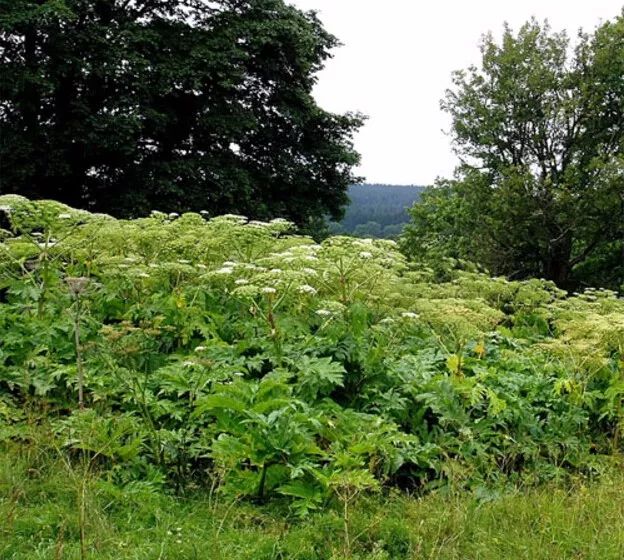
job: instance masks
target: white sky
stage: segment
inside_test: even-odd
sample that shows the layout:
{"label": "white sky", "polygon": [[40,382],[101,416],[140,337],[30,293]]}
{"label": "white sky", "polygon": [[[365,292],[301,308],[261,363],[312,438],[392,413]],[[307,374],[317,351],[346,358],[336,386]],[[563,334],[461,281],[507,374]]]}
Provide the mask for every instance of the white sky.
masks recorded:
{"label": "white sky", "polygon": [[430,184],[438,176],[450,176],[456,162],[444,130],[448,130],[448,118],[439,110],[439,101],[451,83],[451,71],[479,63],[478,45],[482,34],[488,31],[499,33],[506,20],[516,29],[532,16],[548,18],[554,30],[567,29],[572,36],[580,26],[589,31],[601,21],[612,19],[621,12],[624,0],[321,0],[287,0],[301,9],[318,11],[325,28],[340,39],[344,46],[335,51],[321,75],[314,94],[322,107],[333,112],[360,111],[370,117],[356,139],[356,147],[362,155],[362,165],[358,172],[370,182],[402,184]]}

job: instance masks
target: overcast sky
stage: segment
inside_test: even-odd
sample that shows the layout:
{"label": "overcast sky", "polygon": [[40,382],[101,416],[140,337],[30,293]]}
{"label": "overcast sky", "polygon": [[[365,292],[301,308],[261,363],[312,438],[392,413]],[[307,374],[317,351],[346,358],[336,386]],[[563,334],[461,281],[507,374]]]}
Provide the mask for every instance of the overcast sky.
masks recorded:
{"label": "overcast sky", "polygon": [[448,118],[439,110],[439,101],[445,89],[450,86],[451,72],[479,62],[478,45],[482,34],[488,31],[499,33],[505,20],[516,28],[532,16],[549,20],[554,30],[567,29],[572,36],[580,26],[589,31],[599,22],[614,18],[621,12],[624,0],[383,0],[288,0],[301,9],[317,11],[326,28],[340,39],[344,46],[336,50],[319,79],[315,94],[320,105],[333,112],[360,111],[370,117],[356,140],[356,146],[362,157],[361,174],[370,182],[402,184],[429,184],[438,176],[450,176],[456,163],[448,138],[442,130],[448,130]]}

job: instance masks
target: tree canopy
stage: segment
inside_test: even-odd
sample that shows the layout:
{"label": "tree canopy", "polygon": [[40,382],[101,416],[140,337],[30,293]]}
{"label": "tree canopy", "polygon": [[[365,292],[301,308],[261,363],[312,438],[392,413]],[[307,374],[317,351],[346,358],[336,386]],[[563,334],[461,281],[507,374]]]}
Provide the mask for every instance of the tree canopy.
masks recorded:
{"label": "tree canopy", "polygon": [[454,179],[440,181],[412,211],[413,220],[404,238],[405,249],[415,256],[433,252],[476,260],[498,273],[516,277],[541,276],[568,288],[586,282],[602,285],[621,285],[624,226],[624,18],[620,17],[597,28],[593,34],[580,32],[573,42],[565,32],[553,32],[548,24],[531,20],[516,33],[506,25],[500,43],[491,34],[483,37],[481,64],[453,74],[453,88],[448,90],[441,106],[452,118],[451,134],[461,162]]}
{"label": "tree canopy", "polygon": [[207,210],[213,213],[236,212],[263,219],[281,215],[302,225],[326,215],[340,218],[348,185],[357,180],[351,169],[359,161],[350,139],[363,120],[358,114],[337,115],[324,111],[315,102],[311,94],[316,75],[339,42],[325,30],[313,12],[302,12],[280,0],[0,0],[0,192],[57,200],[79,207],[121,216],[142,215],[154,208],[168,211]]}

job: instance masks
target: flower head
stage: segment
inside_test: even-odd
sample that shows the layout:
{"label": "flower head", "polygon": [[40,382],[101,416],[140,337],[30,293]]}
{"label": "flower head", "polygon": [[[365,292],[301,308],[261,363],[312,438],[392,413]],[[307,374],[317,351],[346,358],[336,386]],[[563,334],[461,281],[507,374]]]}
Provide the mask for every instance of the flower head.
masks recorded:
{"label": "flower head", "polygon": [[299,287],[298,290],[300,293],[314,295],[317,293],[317,290],[313,287],[309,285],[305,284]]}
{"label": "flower head", "polygon": [[404,318],[411,319],[415,319],[419,318],[419,315],[413,312],[404,312],[400,315]]}

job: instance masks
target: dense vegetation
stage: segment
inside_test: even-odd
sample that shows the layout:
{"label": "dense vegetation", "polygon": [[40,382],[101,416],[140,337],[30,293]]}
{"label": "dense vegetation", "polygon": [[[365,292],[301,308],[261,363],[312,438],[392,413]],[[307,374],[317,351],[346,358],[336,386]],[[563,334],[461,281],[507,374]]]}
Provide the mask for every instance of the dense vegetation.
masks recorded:
{"label": "dense vegetation", "polygon": [[236,210],[257,218],[286,217],[303,226],[322,221],[326,213],[339,220],[348,186],[357,180],[351,170],[359,159],[350,141],[362,122],[358,115],[334,115],[319,108],[311,94],[317,74],[338,43],[313,13],[304,13],[280,0],[222,0],[207,2],[195,0],[0,0],[0,193],[58,200],[79,208],[121,216],[143,216],[156,207],[167,211],[206,210],[215,215]]}
{"label": "dense vegetation", "polygon": [[357,184],[350,187],[348,191],[349,202],[342,220],[338,223],[330,223],[330,231],[334,234],[350,234],[360,237],[387,238],[397,237],[401,232],[405,224],[409,222],[410,216],[408,211],[420,197],[423,188],[416,186],[406,186],[378,184]]}
{"label": "dense vegetation", "polygon": [[[162,527],[153,516],[168,509],[167,495],[206,496],[218,524],[206,529],[214,540],[227,533],[228,559],[238,551],[254,558],[348,558],[360,552],[370,558],[410,558],[417,554],[417,529],[410,534],[401,513],[386,519],[371,495],[395,492],[452,494],[466,488],[487,501],[503,488],[586,479],[600,475],[618,462],[624,418],[624,302],[607,290],[592,290],[570,297],[545,280],[514,282],[481,274],[460,261],[407,262],[392,241],[331,236],[321,244],[293,233],[287,221],[255,222],[234,214],[208,219],[200,214],[164,214],[128,221],[10,195],[1,197],[0,295],[0,455],[6,455],[3,478],[8,487],[1,504],[13,522],[7,554],[50,550],[68,538],[85,559],[103,537],[96,524],[112,523],[118,532],[130,527]],[[76,504],[73,517],[37,530],[24,514],[27,506],[65,514],[68,499]],[[283,536],[270,542],[256,538],[250,526],[259,523]],[[289,541],[278,520],[287,520],[301,539]],[[604,553],[622,552],[618,539],[605,542]],[[402,497],[387,498],[388,508],[405,509]],[[5,474],[12,471],[29,473],[26,482]],[[170,551],[179,537],[159,542]]]}
{"label": "dense vegetation", "polygon": [[624,15],[597,28],[593,34],[580,33],[572,43],[564,32],[554,33],[547,24],[530,21],[516,33],[507,27],[499,43],[489,34],[483,39],[481,64],[456,73],[442,105],[452,119],[452,137],[462,162],[453,180],[443,180],[423,197],[423,203],[413,209],[413,222],[407,230],[404,247],[412,256],[443,255],[465,258],[483,264],[495,273],[517,278],[544,277],[569,290],[588,285],[619,289],[624,280],[624,80]]}

